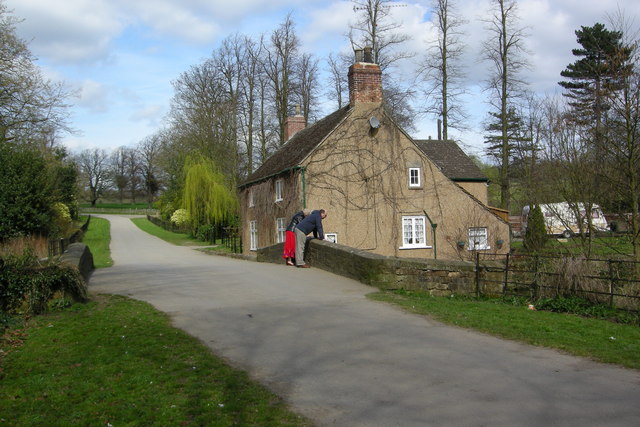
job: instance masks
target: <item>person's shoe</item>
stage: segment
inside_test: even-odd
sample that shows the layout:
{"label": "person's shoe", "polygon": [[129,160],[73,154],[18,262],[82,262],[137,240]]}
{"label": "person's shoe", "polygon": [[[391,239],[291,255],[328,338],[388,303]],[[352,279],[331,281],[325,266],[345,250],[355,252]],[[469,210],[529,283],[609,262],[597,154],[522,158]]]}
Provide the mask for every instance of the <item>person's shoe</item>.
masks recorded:
{"label": "person's shoe", "polygon": [[308,264],[304,264],[300,265],[297,265],[298,268],[310,268],[310,265]]}
{"label": "person's shoe", "polygon": [[290,266],[294,266],[296,264],[292,263],[294,262],[288,261],[285,263]]}

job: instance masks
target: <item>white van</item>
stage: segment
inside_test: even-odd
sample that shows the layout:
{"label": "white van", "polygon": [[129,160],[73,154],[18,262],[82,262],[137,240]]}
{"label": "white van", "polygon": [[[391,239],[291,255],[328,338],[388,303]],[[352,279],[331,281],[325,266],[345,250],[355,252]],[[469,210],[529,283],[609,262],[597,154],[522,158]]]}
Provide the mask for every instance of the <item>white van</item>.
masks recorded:
{"label": "white van", "polygon": [[[560,235],[567,237],[580,232],[580,228],[579,224],[582,224],[582,230],[586,232],[587,226],[586,209],[583,203],[571,204],[567,202],[543,204],[540,205],[544,218],[547,234]],[[599,205],[593,204],[591,212],[593,227],[596,231],[607,231],[609,230],[607,221]],[[530,208],[528,205],[523,207],[522,216],[522,229],[526,229],[528,216]],[[578,215],[575,214],[578,210]]]}

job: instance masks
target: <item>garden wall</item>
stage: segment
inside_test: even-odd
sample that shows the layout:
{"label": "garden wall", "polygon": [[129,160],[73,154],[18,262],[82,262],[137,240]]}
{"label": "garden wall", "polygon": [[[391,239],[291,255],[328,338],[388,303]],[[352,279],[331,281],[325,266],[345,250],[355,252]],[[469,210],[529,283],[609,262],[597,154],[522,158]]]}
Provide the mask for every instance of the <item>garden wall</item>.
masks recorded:
{"label": "garden wall", "polygon": [[[379,255],[326,241],[308,238],[305,259],[310,265],[383,289],[393,289],[424,290],[429,292],[433,295],[444,296],[452,294],[469,294],[502,295],[502,273],[489,271],[498,264],[492,261],[482,262],[477,272],[474,263],[465,261],[401,258]],[[282,256],[283,244],[282,243],[257,250],[257,261],[262,262],[284,263]],[[478,290],[478,283],[482,284]]]}

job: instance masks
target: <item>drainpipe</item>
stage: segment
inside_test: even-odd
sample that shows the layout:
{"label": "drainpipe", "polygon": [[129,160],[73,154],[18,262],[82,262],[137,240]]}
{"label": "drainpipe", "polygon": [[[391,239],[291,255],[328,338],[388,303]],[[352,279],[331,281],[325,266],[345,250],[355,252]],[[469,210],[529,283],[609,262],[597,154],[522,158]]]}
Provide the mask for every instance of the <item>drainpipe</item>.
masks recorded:
{"label": "drainpipe", "polygon": [[429,216],[426,212],[426,210],[423,210],[423,212],[430,223],[432,228],[433,243],[434,255],[434,259],[438,260],[437,259],[437,248],[436,233],[437,223],[433,223]]}
{"label": "drainpipe", "polygon": [[306,181],[305,177],[306,167],[302,166],[297,167],[300,169],[301,173],[302,187],[303,205],[303,209],[307,208],[306,203]]}

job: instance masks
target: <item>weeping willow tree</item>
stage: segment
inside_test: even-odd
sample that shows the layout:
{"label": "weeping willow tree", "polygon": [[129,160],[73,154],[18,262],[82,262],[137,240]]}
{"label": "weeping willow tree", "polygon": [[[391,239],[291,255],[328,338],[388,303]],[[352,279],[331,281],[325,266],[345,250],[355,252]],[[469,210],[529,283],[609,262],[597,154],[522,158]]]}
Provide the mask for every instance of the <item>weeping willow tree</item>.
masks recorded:
{"label": "weeping willow tree", "polygon": [[199,156],[189,156],[186,160],[184,170],[185,180],[183,194],[183,206],[189,213],[191,220],[191,231],[195,235],[200,227],[227,223],[238,213],[239,205],[235,192],[227,185],[225,177],[220,171],[212,160]]}

